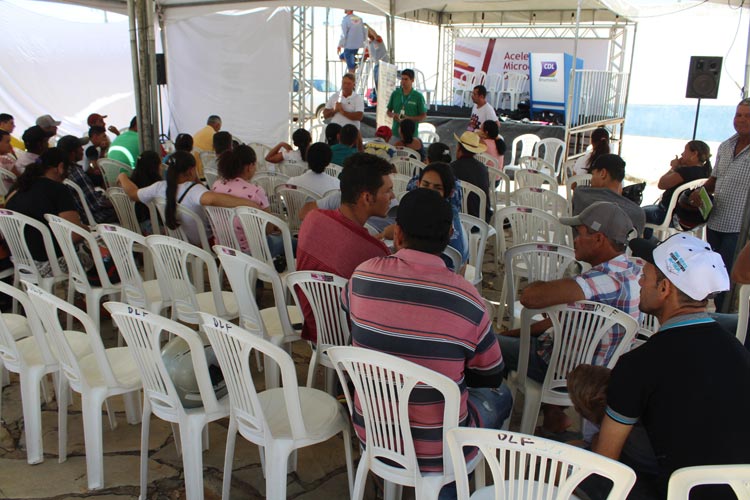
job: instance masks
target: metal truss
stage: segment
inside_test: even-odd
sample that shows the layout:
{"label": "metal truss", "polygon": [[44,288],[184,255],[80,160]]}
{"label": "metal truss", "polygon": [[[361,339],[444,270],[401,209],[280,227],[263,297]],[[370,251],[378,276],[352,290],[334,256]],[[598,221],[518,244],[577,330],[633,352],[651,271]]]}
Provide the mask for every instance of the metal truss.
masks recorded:
{"label": "metal truss", "polygon": [[290,111],[290,135],[298,128],[302,127],[311,130],[314,122],[314,109],[312,89],[313,69],[313,36],[312,32],[314,19],[313,8],[301,6],[291,6],[292,37],[292,73]]}

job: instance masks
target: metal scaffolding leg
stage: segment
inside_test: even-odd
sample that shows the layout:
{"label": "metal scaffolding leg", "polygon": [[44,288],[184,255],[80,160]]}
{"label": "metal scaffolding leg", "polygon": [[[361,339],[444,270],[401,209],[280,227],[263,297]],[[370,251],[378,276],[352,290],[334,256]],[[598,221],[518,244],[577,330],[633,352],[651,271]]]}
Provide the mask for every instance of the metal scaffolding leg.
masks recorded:
{"label": "metal scaffolding leg", "polygon": [[301,127],[311,131],[315,117],[312,91],[313,69],[313,8],[307,7],[293,6],[291,10],[292,34],[292,84],[290,108],[290,136],[296,129]]}

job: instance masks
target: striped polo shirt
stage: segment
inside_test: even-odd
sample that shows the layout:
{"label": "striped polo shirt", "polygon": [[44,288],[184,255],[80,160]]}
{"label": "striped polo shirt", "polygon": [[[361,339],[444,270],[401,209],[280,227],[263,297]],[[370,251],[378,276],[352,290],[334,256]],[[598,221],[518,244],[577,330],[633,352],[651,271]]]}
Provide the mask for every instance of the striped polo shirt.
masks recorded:
{"label": "striped polo shirt", "polygon": [[[467,402],[468,395],[464,375],[467,370],[481,375],[492,376],[502,369],[502,356],[482,299],[477,290],[462,277],[450,271],[440,257],[409,249],[401,249],[395,255],[370,259],[357,267],[343,295],[344,307],[350,313],[353,345],[391,354],[439,372],[457,383],[461,392],[459,426],[479,427],[478,417]],[[423,472],[441,471],[443,466],[442,428],[443,400],[439,392],[426,386],[417,386],[411,394],[409,412],[414,443],[420,467]],[[364,422],[357,400],[353,417],[355,429],[362,443],[366,442]]]}

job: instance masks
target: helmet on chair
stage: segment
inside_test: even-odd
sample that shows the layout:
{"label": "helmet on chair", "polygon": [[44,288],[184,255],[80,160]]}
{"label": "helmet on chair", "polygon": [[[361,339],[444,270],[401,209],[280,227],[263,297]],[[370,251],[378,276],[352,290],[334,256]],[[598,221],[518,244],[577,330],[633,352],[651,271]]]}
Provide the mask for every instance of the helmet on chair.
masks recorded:
{"label": "helmet on chair", "polygon": [[[202,401],[194,370],[189,346],[186,341],[179,337],[175,337],[162,348],[161,355],[166,368],[184,408],[194,408],[202,406]],[[217,399],[223,398],[228,392],[215,354],[211,345],[205,345],[204,350],[211,382]]]}

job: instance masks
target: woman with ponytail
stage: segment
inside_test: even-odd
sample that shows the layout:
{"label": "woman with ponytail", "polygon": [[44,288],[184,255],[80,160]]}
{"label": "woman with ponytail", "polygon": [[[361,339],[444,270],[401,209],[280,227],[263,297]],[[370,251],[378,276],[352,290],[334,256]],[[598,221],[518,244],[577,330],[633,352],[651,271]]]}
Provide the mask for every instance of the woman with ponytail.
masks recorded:
{"label": "woman with ponytail", "polygon": [[591,151],[578,158],[573,168],[573,175],[588,174],[591,166],[598,157],[610,153],[610,135],[608,130],[602,126],[593,130],[591,134]]}
{"label": "woman with ponytail", "polygon": [[497,121],[487,120],[482,123],[482,140],[487,146],[487,153],[498,161],[498,168],[502,170],[504,167],[504,156],[506,149],[506,145],[503,139],[499,135],[499,129]]}
{"label": "woman with ponytail", "polygon": [[135,201],[139,201],[146,204],[158,197],[166,198],[165,223],[171,230],[181,226],[192,244],[200,245],[199,233],[194,221],[189,218],[180,218],[177,213],[178,204],[198,214],[203,221],[206,232],[210,234],[210,230],[202,206],[228,207],[249,206],[260,208],[259,204],[246,199],[210,191],[203,185],[198,182],[195,159],[192,154],[182,151],[177,151],[168,159],[167,168],[167,181],[160,181],[140,189],[122,172],[118,177],[118,181],[130,198]]}
{"label": "woman with ponytail", "polygon": [[297,129],[292,136],[292,142],[297,149],[295,150],[287,142],[282,142],[278,144],[266,155],[265,160],[271,163],[277,164],[283,161],[298,164],[307,162],[307,151],[312,141],[312,136],[306,129]]}

